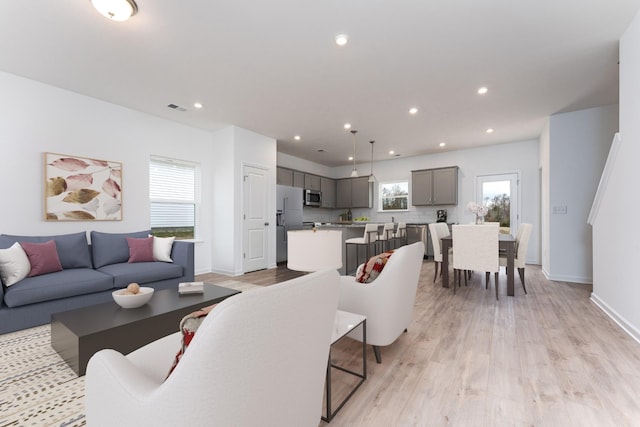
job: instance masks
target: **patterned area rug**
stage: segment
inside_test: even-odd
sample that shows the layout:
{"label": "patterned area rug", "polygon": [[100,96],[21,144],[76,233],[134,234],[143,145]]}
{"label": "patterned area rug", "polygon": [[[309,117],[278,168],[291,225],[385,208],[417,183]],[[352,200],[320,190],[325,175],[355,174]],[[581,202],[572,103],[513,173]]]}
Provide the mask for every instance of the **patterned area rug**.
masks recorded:
{"label": "patterned area rug", "polygon": [[[78,378],[50,345],[50,325],[45,325],[0,336],[0,427],[29,426],[56,426],[65,427],[84,426],[86,422],[84,414],[84,377]],[[216,284],[243,291],[260,288],[259,286],[231,280]]]}

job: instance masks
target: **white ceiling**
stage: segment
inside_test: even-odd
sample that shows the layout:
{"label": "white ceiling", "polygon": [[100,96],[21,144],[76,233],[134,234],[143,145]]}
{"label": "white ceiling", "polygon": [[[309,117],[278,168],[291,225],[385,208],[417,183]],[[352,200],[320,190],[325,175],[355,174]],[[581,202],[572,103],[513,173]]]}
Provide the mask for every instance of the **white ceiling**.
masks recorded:
{"label": "white ceiling", "polygon": [[[278,139],[278,151],[329,166],[346,165],[352,150],[352,136],[342,128],[346,121],[358,130],[357,161],[370,160],[370,140],[375,140],[376,160],[389,159],[389,149],[406,156],[442,151],[438,143],[445,140],[448,150],[537,138],[548,115],[618,102],[618,40],[640,6],[640,0],[385,0],[307,0],[215,1],[137,0],[139,13],[126,23],[109,22],[94,10],[89,0],[15,1],[0,1],[0,69],[12,73],[196,127],[213,130],[232,124]],[[334,35],[347,32],[351,42],[341,49],[335,45]],[[188,108],[184,113],[166,108],[170,102]],[[488,86],[488,95],[476,95],[477,87]],[[412,105],[421,109],[414,117],[407,112]],[[193,102],[202,101],[204,108],[196,111]],[[488,127],[496,128],[493,134],[484,133]],[[293,141],[296,134],[302,135],[302,141]]]}

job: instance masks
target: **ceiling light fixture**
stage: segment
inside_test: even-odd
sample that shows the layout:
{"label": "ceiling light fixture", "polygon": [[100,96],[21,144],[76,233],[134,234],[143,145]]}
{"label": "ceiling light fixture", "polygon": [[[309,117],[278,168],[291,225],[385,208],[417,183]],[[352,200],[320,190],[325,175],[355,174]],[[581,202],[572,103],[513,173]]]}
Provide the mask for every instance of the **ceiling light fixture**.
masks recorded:
{"label": "ceiling light fixture", "polygon": [[395,154],[395,151],[394,150],[390,150],[389,153],[391,155]]}
{"label": "ceiling light fixture", "polygon": [[477,91],[478,94],[483,95],[487,93],[488,92],[488,88],[483,86],[484,87],[480,87]]}
{"label": "ceiling light fixture", "polygon": [[294,140],[299,141],[301,140],[301,136],[299,135],[295,135],[294,138]]}
{"label": "ceiling light fixture", "polygon": [[349,123],[345,123],[344,125],[344,129],[349,130],[351,128],[351,124]]}
{"label": "ceiling light fixture", "polygon": [[203,104],[199,102],[196,102],[193,104],[196,109],[200,109],[203,108]]}
{"label": "ceiling light fixture", "polygon": [[492,128],[488,128],[487,130],[486,128],[486,133],[490,134],[494,132],[494,129]]}
{"label": "ceiling light fixture", "polygon": [[335,36],[335,43],[339,46],[343,46],[347,44],[349,39],[348,35],[344,34],[339,34]]}
{"label": "ceiling light fixture", "polygon": [[418,110],[416,107],[413,107],[409,109],[409,114],[413,115],[417,114]]}
{"label": "ceiling light fixture", "polygon": [[125,21],[137,13],[138,8],[134,0],[91,0],[91,3],[98,12],[109,19],[116,21]]}
{"label": "ceiling light fixture", "polygon": [[373,139],[371,142],[370,140],[371,148],[371,165],[370,174],[368,180],[369,183],[375,183],[375,176],[374,176],[372,167],[373,163],[373,153],[374,145],[375,141]]}
{"label": "ceiling light fixture", "polygon": [[442,147],[446,146],[446,143],[445,142],[441,142],[440,141],[439,146]]}
{"label": "ceiling light fixture", "polygon": [[356,168],[355,149],[356,151],[356,135],[358,131],[356,130],[352,130],[350,131],[353,136],[353,169],[351,173],[351,177],[358,177],[358,172]]}

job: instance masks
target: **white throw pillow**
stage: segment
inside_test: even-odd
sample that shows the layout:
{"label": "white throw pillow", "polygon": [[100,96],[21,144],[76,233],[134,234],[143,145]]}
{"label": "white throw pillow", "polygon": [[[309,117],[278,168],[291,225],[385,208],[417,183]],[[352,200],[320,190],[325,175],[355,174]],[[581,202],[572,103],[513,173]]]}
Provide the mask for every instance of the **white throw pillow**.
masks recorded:
{"label": "white throw pillow", "polygon": [[0,249],[0,276],[5,285],[6,286],[10,286],[18,282],[27,277],[31,269],[31,266],[28,257],[19,242],[15,242],[9,249]]}
{"label": "white throw pillow", "polygon": [[171,256],[172,247],[175,237],[165,237],[167,238],[157,237],[153,236],[153,257],[155,261],[169,262],[173,262]]}

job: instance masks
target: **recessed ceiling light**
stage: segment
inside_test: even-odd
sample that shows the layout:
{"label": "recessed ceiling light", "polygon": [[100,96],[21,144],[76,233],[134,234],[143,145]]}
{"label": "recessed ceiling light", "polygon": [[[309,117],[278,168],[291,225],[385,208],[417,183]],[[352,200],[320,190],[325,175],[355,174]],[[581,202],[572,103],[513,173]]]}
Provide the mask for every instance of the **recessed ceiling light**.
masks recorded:
{"label": "recessed ceiling light", "polygon": [[200,109],[203,108],[203,104],[199,102],[196,102],[193,104],[196,109]]}
{"label": "recessed ceiling light", "polygon": [[347,130],[351,128],[351,124],[349,123],[345,123],[344,125],[344,129],[348,129]]}
{"label": "recessed ceiling light", "polygon": [[353,157],[351,156],[349,156],[348,160],[351,161],[353,160]]}
{"label": "recessed ceiling light", "polygon": [[295,135],[294,138],[296,141],[300,141],[301,140],[301,136],[299,135]]}
{"label": "recessed ceiling light", "polygon": [[409,113],[412,115],[413,115],[417,114],[418,110],[416,107],[413,107],[409,109]]}
{"label": "recessed ceiling light", "polygon": [[394,150],[390,150],[389,153],[391,155],[395,154],[395,151]]}
{"label": "recessed ceiling light", "polygon": [[339,34],[335,36],[335,43],[339,46],[343,46],[347,44],[349,39],[348,35],[344,34]]}
{"label": "recessed ceiling light", "polygon": [[483,86],[484,87],[480,87],[477,91],[478,94],[483,95],[487,93],[488,92],[488,88]]}
{"label": "recessed ceiling light", "polygon": [[446,146],[446,143],[445,142],[441,142],[440,141],[439,146],[442,147]]}
{"label": "recessed ceiling light", "polygon": [[486,133],[490,134],[494,132],[494,129],[492,128],[488,128],[487,130],[486,128]]}

